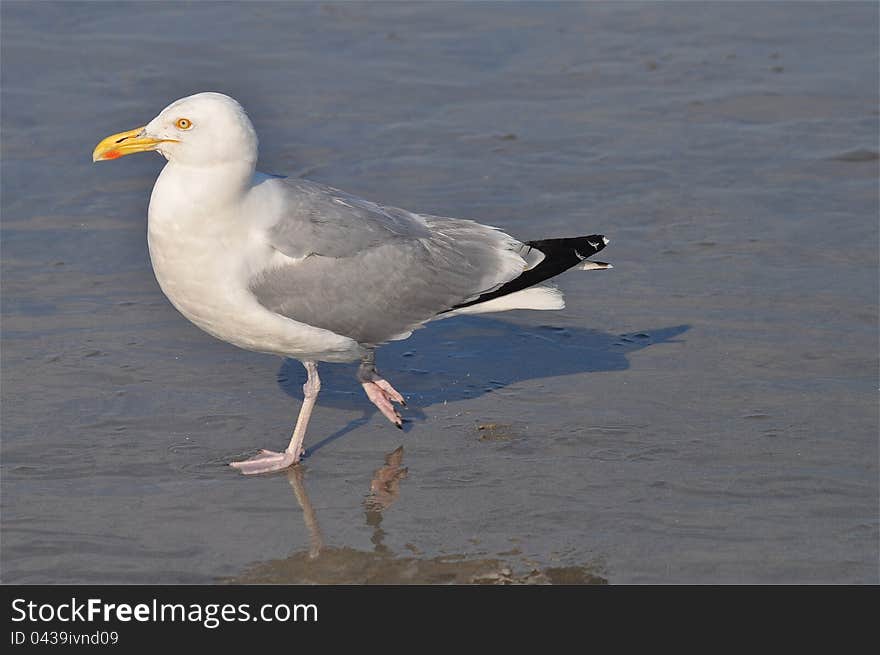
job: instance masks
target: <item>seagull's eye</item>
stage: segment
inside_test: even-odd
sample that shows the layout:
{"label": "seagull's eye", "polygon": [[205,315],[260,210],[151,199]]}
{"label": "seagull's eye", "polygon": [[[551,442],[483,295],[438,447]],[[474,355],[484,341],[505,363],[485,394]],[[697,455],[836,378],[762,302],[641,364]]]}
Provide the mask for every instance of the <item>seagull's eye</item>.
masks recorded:
{"label": "seagull's eye", "polygon": [[183,118],[179,118],[175,124],[177,128],[183,130],[187,130],[192,127],[192,123],[189,119]]}

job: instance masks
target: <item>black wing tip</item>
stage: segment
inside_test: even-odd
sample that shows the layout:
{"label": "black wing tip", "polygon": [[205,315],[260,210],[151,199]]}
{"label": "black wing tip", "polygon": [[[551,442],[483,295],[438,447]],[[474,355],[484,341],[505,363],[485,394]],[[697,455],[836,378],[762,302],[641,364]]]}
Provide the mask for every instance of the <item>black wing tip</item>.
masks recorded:
{"label": "black wing tip", "polygon": [[[577,265],[603,249],[610,241],[603,235],[596,234],[582,237],[548,239],[524,242],[525,244],[544,253],[545,258],[534,267],[525,271],[519,276],[494,291],[483,294],[474,300],[456,305],[452,309],[457,309],[477,304],[533,286],[557,275]],[[600,263],[590,268],[610,268],[610,265]]]}
{"label": "black wing tip", "polygon": [[597,253],[603,249],[610,241],[607,237],[601,234],[592,234],[594,235],[566,238],[558,238],[530,241],[526,242],[526,245],[537,249],[549,256],[561,254],[574,251],[579,255],[585,258]]}

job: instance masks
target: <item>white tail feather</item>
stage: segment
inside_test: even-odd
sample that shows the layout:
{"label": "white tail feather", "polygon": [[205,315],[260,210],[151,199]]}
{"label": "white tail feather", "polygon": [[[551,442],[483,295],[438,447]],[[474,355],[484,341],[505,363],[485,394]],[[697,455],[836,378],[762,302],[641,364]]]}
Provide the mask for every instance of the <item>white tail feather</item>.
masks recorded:
{"label": "white tail feather", "polygon": [[449,312],[443,316],[467,314],[476,314],[506,311],[516,309],[547,310],[560,310],[566,306],[562,292],[555,288],[542,286],[534,286],[507,295]]}
{"label": "white tail feather", "polygon": [[604,270],[611,269],[614,267],[612,265],[604,262],[586,260],[579,264],[575,267],[581,270]]}

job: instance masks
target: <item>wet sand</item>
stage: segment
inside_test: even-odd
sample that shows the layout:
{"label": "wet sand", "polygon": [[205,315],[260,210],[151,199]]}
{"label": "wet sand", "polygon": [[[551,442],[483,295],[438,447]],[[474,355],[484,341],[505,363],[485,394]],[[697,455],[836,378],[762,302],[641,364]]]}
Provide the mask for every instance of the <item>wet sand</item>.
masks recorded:
{"label": "wet sand", "polygon": [[[2,59],[2,319],[0,580],[11,583],[446,582],[511,583],[799,582],[878,583],[878,14],[876,4],[520,4],[60,5],[3,2]],[[304,371],[298,363],[235,349],[200,332],[172,309],[152,277],[145,237],[148,195],[163,160],[150,154],[93,166],[89,153],[104,135],[142,124],[177,97],[204,90],[224,91],[245,103],[261,137],[261,169],[309,177],[386,204],[487,222],[525,239],[600,232],[612,239],[600,258],[616,266],[609,272],[570,272],[557,279],[568,308],[441,321],[379,351],[378,367],[410,400],[405,433],[392,428],[362,396],[350,366],[324,365],[322,394],[306,440],[311,454],[297,471],[253,479],[240,476],[224,463],[262,447],[283,447],[298,410]]]}

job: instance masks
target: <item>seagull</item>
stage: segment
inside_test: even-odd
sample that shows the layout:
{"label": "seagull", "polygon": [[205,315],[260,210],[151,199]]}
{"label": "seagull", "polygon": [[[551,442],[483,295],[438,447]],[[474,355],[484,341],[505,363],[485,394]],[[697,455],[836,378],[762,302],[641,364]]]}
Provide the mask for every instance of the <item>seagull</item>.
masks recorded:
{"label": "seagull", "polygon": [[565,307],[560,290],[542,283],[568,269],[599,270],[611,268],[610,264],[588,260],[609,242],[603,235],[521,241],[496,228],[468,220],[427,215],[381,205],[317,182],[257,172],[258,136],[240,103],[222,93],[204,92],[174,101],[143,127],[111,135],[95,146],[93,161],[113,160],[136,152],[157,151],[167,160],[153,187],[148,214],[148,245],[154,273],[164,294],[181,314],[208,334],[241,348],[300,360],[307,372],[303,401],[289,444],[283,452],[261,450],[256,456],[229,464],[247,476],[281,470],[300,462],[305,434],[321,386],[317,362],[360,362],[356,376],[368,398],[391,423],[401,429],[403,418],[395,405],[406,407],[405,399],[376,369],[375,350],[386,342],[403,339],[428,322],[457,315],[496,312],[516,309],[555,310]]}

